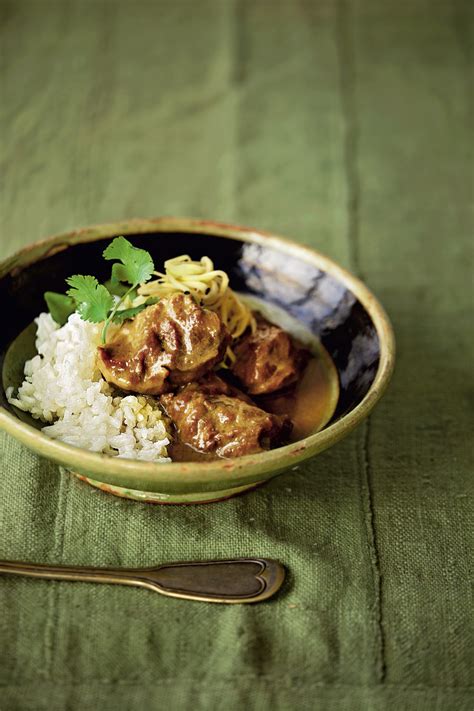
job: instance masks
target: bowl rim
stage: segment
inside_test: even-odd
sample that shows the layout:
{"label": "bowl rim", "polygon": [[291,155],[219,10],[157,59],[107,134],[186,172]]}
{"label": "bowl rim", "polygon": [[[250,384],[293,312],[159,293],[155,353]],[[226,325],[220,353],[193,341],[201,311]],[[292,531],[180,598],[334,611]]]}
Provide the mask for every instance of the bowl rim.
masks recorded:
{"label": "bowl rim", "polygon": [[122,486],[158,491],[177,482],[185,486],[211,488],[225,476],[228,484],[235,486],[267,478],[327,448],[338,441],[359,424],[369,413],[381,397],[389,382],[394,368],[395,356],[395,338],[388,316],[376,297],[360,279],[325,255],[312,248],[268,231],[210,220],[185,217],[158,217],[154,218],[137,218],[95,225],[54,235],[26,246],[0,263],[0,278],[15,269],[22,269],[34,262],[75,245],[118,235],[180,232],[192,234],[207,234],[275,248],[279,251],[297,256],[332,275],[347,286],[362,304],[370,316],[377,332],[380,345],[380,361],[375,378],[367,393],[357,406],[324,429],[301,440],[279,448],[233,459],[210,462],[182,462],[158,463],[124,459],[91,452],[50,438],[0,405],[0,428],[39,454],[70,468],[96,475],[102,481]]}

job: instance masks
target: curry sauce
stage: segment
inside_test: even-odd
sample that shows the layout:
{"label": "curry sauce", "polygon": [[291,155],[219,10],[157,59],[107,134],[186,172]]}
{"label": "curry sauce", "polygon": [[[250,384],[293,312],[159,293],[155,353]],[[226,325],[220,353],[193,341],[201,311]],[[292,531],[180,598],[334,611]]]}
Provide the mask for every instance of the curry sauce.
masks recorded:
{"label": "curry sauce", "polygon": [[289,441],[297,441],[315,433],[320,430],[328,423],[335,411],[339,394],[338,376],[336,368],[327,352],[320,345],[320,353],[310,359],[300,380],[294,387],[285,391],[256,399],[257,404],[268,412],[280,415],[284,414],[289,416],[293,423],[293,429]]}

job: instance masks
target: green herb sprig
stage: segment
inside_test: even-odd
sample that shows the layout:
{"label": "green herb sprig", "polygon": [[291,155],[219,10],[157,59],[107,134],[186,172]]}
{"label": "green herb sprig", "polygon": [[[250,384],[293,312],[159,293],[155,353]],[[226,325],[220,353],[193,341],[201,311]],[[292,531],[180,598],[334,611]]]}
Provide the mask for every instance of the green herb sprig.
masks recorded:
{"label": "green herb sprig", "polygon": [[129,297],[133,298],[139,285],[149,280],[154,272],[154,264],[151,255],[145,250],[135,247],[122,236],[114,239],[103,252],[103,257],[107,260],[116,260],[112,267],[111,279],[105,284],[100,284],[94,276],[74,275],[65,280],[69,287],[65,295],[54,292],[46,292],[44,296],[49,310],[54,320],[60,325],[64,325],[71,314],[76,310],[84,320],[96,323],[104,322],[101,338],[103,345],[106,341],[107,332],[111,322],[120,323],[135,316],[152,303],[156,303],[156,299],[149,299],[143,304],[130,308],[120,308]]}

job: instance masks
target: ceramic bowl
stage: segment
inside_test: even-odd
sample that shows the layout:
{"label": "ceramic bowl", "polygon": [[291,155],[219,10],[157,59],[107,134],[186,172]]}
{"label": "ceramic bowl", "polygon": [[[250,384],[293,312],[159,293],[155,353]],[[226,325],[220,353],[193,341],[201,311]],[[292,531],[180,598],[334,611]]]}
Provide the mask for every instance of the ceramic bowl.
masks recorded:
{"label": "ceramic bowl", "polygon": [[[0,301],[3,305],[2,328],[0,334],[0,362],[4,387],[0,388],[0,427],[39,454],[56,462],[65,469],[108,492],[138,500],[163,503],[196,503],[220,500],[254,487],[336,443],[364,419],[381,396],[390,378],[394,362],[394,339],[390,324],[381,306],[365,285],[331,260],[313,250],[277,236],[252,229],[194,219],[161,218],[134,220],[85,228],[53,237],[27,247],[0,264]],[[4,391],[5,386],[21,384],[25,360],[34,356],[34,328],[26,329],[44,308],[43,293],[48,290],[64,291],[64,279],[74,273],[92,273],[105,281],[109,267],[100,256],[108,242],[117,235],[126,235],[134,245],[147,249],[157,264],[184,252],[196,259],[204,255],[210,256],[218,267],[227,271],[234,289],[260,298],[283,309],[319,338],[338,370],[339,393],[334,414],[328,424],[320,431],[294,443],[264,453],[206,463],[182,462],[158,464],[128,460],[92,453],[51,439],[40,431],[41,424],[8,404]],[[13,341],[15,345],[15,357],[7,357]]]}

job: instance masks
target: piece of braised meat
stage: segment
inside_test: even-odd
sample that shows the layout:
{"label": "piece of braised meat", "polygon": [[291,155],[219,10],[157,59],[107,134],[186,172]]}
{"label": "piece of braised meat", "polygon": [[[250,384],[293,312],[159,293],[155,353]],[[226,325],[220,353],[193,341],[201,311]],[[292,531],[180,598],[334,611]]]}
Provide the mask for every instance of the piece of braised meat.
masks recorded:
{"label": "piece of braised meat", "polygon": [[168,391],[174,386],[182,385],[200,378],[222,359],[231,337],[218,315],[197,305],[191,296],[179,293],[161,300],[155,305],[147,307],[132,320],[125,322],[106,345],[98,347],[98,361],[100,369],[105,379],[123,390],[152,395],[158,395]]}
{"label": "piece of braised meat", "polygon": [[299,345],[291,338],[287,332],[263,319],[258,319],[256,331],[243,337],[234,350],[236,361],[231,370],[249,394],[257,395],[275,392],[296,382],[307,363],[310,354],[307,349]]}
{"label": "piece of braised meat", "polygon": [[216,376],[211,375],[199,382],[188,384],[179,393],[162,395],[160,401],[166,412],[175,425],[179,440],[200,452],[214,454],[220,457],[236,457],[263,451],[282,443],[290,434],[292,425],[288,417],[273,415],[265,412],[253,404],[248,397]]}
{"label": "piece of braised meat", "polygon": [[[215,372],[209,372],[196,383],[192,385],[201,392],[208,396],[219,395],[224,395],[237,398],[251,405],[255,406],[255,402],[241,390],[230,383]],[[191,391],[191,385],[188,385],[188,391]],[[221,373],[226,371],[220,371]]]}

